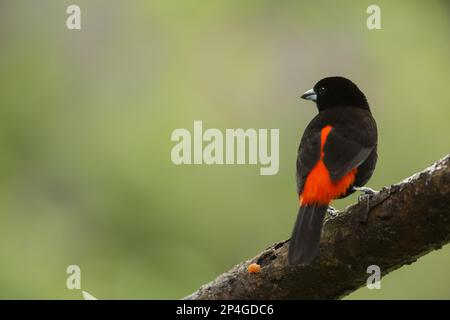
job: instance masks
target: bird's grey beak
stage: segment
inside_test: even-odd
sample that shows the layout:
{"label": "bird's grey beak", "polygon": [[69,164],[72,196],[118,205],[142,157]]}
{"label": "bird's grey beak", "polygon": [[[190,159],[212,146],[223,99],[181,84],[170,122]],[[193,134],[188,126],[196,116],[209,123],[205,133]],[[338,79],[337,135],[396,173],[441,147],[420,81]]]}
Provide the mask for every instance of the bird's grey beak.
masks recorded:
{"label": "bird's grey beak", "polygon": [[316,92],[312,89],[311,89],[307,91],[300,97],[303,99],[307,100],[311,100],[315,102],[317,101],[317,96]]}

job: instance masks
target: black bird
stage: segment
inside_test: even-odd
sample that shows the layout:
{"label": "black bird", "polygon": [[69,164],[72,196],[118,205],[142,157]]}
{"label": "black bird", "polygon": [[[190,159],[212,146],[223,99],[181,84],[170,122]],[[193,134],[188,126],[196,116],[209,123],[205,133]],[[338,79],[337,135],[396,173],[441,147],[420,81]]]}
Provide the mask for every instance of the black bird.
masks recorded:
{"label": "black bird", "polygon": [[308,264],[314,259],[318,252],[323,221],[329,204],[332,200],[345,197],[358,190],[368,193],[373,190],[366,188],[361,188],[368,182],[375,168],[377,160],[377,130],[376,123],[371,113],[368,102],[365,96],[353,82],[343,77],[329,77],[321,80],[310,90],[301,95],[303,99],[311,100],[316,103],[319,113],[312,120],[306,128],[302,137],[297,156],[296,170],[297,189],[300,207],[289,245],[288,260],[290,264]]}

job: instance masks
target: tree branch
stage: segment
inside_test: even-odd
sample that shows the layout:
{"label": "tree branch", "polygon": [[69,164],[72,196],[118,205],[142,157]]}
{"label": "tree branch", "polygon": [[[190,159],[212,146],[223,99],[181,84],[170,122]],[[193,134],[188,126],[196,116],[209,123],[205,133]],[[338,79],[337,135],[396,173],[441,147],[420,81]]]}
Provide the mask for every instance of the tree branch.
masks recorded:
{"label": "tree branch", "polygon": [[[348,207],[344,211],[326,219],[323,230],[318,257],[308,266],[291,266],[287,264],[287,256],[288,240],[274,244],[255,257],[236,266],[184,299],[338,299],[366,284],[368,276],[367,271],[368,265],[379,265],[383,276],[404,265],[413,263],[421,256],[433,250],[439,249],[450,241],[450,154],[442,159],[423,171],[414,175],[395,185],[385,188],[371,197],[369,201],[363,201]],[[248,273],[247,268],[250,263],[257,263],[262,266],[258,273]]]}

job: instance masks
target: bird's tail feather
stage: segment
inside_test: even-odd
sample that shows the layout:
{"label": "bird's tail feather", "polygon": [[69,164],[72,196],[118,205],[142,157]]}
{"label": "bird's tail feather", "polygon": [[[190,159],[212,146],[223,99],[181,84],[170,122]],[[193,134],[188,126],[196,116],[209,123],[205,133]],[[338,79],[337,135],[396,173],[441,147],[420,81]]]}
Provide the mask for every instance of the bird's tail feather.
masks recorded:
{"label": "bird's tail feather", "polygon": [[288,257],[289,264],[309,264],[314,259],[318,252],[323,221],[328,207],[327,205],[307,205],[300,207],[295,225],[293,231],[289,246]]}

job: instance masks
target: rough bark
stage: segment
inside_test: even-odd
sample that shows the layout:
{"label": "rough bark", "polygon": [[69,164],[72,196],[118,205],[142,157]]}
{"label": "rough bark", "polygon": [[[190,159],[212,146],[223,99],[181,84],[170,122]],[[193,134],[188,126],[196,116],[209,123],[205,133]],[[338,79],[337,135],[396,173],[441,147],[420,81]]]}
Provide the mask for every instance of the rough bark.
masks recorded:
{"label": "rough bark", "polygon": [[[335,215],[328,216],[324,225],[318,257],[308,266],[291,266],[287,264],[287,251],[289,240],[275,243],[252,259],[239,264],[213,281],[203,286],[197,291],[190,295],[185,299],[338,299],[365,285],[368,277],[367,267],[371,265],[379,265],[383,276],[404,265],[413,263],[421,256],[433,250],[439,249],[450,241],[450,156],[448,155],[423,171],[415,174],[399,183],[383,189],[366,200],[350,206]],[[259,263],[262,269],[257,273],[247,273],[247,268],[250,263]]]}

